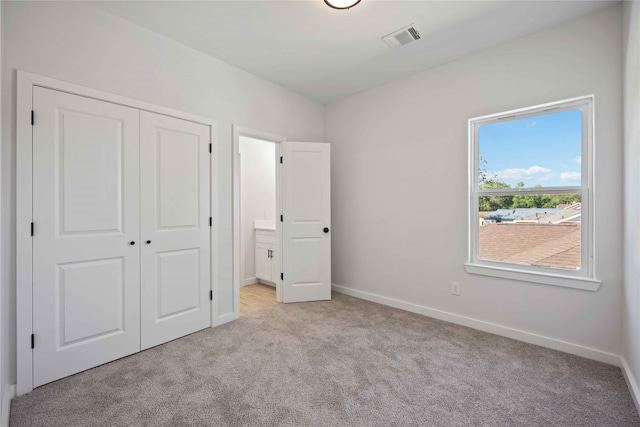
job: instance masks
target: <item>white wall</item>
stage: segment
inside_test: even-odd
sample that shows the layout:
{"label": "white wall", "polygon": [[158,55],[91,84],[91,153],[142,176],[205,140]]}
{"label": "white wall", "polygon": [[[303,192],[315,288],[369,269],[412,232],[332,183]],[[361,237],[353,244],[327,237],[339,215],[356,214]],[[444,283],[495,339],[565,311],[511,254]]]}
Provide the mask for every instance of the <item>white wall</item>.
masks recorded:
{"label": "white wall", "polygon": [[275,143],[241,136],[239,140],[241,159],[241,231],[241,255],[243,263],[241,261],[240,285],[255,283],[255,243],[254,220],[275,220],[276,216],[276,147]]}
{"label": "white wall", "polygon": [[[332,164],[333,282],[350,290],[362,291],[430,308],[614,354],[621,352],[622,260],[622,67],[622,6],[618,5],[503,44],[428,71],[355,95],[326,106],[326,139],[332,143]],[[593,292],[466,274],[463,265],[467,258],[467,148],[467,122],[468,118],[594,93],[595,97],[596,147],[596,271],[603,284],[599,291]],[[450,281],[461,282],[461,297],[451,296]],[[618,359],[610,354],[602,358]]]}
{"label": "white wall", "polygon": [[[9,374],[10,370],[8,364],[9,359],[8,354],[10,352],[8,330],[9,323],[7,313],[8,292],[6,286],[0,286],[0,423],[3,423],[5,418],[8,414],[4,413],[9,409],[5,409],[3,403],[5,398],[6,388],[9,384]],[[2,66],[3,62],[4,26],[2,21],[4,5],[5,2],[0,2],[0,82],[2,81],[3,71]],[[0,197],[0,242],[5,242],[5,234],[2,226],[5,215],[4,213],[5,205],[4,197]],[[2,261],[0,263],[0,284],[5,285],[7,271]],[[0,190],[4,181],[3,172],[3,150],[0,149]],[[5,248],[3,243],[0,243],[0,262],[3,258]],[[0,100],[5,98],[6,93],[0,85]],[[0,136],[4,128],[0,120]],[[2,117],[2,103],[0,103],[0,117]]]}
{"label": "white wall", "polygon": [[[624,332],[624,356],[629,366],[629,372],[636,387],[640,376],[640,189],[639,185],[640,181],[640,2],[624,2],[624,57],[624,165],[625,177],[624,196],[625,200],[624,213],[624,263]],[[635,389],[636,398],[640,398],[637,394],[640,390]],[[635,404],[640,408],[639,401]]]}
{"label": "white wall", "polygon": [[219,234],[217,242],[220,256],[219,271],[214,273],[214,280],[218,280],[221,289],[217,298],[219,314],[225,315],[233,312],[232,263],[232,200],[231,169],[232,123],[295,140],[324,140],[323,106],[159,35],[85,4],[70,2],[4,2],[3,26],[5,36],[2,91],[13,95],[2,97],[2,196],[3,206],[2,229],[2,289],[9,299],[9,340],[2,343],[2,349],[9,349],[8,382],[15,383],[15,174],[16,169],[15,124],[16,69],[23,70],[191,113],[213,118],[218,121],[217,150],[214,157],[217,186],[214,196],[219,197]]}

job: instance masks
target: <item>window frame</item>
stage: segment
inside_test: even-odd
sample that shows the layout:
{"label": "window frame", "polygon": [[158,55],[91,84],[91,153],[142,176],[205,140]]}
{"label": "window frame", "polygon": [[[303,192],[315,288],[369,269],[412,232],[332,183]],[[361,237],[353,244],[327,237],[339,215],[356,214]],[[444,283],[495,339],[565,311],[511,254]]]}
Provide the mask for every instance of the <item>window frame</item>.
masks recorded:
{"label": "window frame", "polygon": [[[468,259],[464,266],[469,273],[594,291],[599,288],[601,282],[595,278],[594,251],[594,181],[593,167],[595,154],[594,145],[594,95],[589,95],[472,118],[468,120],[469,216]],[[505,189],[482,189],[478,179],[480,170],[479,159],[479,128],[485,125],[561,112],[570,110],[580,110],[582,114],[581,181],[579,186],[513,188]],[[479,201],[481,196],[519,195],[528,194],[574,194],[581,193],[581,265],[579,270],[575,270],[520,264],[508,262],[482,259],[478,258],[479,246]]]}

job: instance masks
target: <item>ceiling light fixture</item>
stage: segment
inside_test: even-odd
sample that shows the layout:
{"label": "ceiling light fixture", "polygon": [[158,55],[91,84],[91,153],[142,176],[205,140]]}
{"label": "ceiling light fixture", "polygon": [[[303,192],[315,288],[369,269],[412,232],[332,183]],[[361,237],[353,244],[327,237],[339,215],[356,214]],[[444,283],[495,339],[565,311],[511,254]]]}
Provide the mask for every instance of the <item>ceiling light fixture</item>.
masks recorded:
{"label": "ceiling light fixture", "polygon": [[361,0],[324,0],[325,3],[330,7],[336,9],[342,10],[349,9],[354,6],[358,4]]}

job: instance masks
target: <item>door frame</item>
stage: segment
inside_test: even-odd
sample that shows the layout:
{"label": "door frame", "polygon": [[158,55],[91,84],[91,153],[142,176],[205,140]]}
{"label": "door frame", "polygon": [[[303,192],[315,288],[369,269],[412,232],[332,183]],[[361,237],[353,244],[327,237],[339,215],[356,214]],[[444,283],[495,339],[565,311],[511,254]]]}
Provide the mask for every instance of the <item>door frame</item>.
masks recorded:
{"label": "door frame", "polygon": [[[217,275],[219,262],[219,228],[218,199],[220,192],[218,186],[217,172],[219,168],[217,122],[212,119],[93,89],[19,70],[17,70],[16,153],[17,157],[16,170],[16,338],[17,364],[17,396],[33,391],[33,355],[31,345],[31,334],[33,334],[33,310],[32,239],[30,233],[32,218],[32,176],[33,172],[32,155],[33,138],[31,120],[33,88],[40,87],[160,114],[209,126],[212,151],[210,158],[210,214],[212,218],[212,226],[210,232],[211,256],[211,279],[210,288],[216,296],[219,292],[219,283]],[[216,298],[211,305],[211,327],[224,323],[220,318]],[[38,120],[36,111],[35,122]]]}
{"label": "door frame", "polygon": [[[281,155],[281,147],[280,143],[286,141],[284,137],[277,135],[255,130],[244,126],[232,125],[233,141],[232,159],[233,159],[232,171],[233,192],[232,196],[233,200],[233,284],[234,318],[240,318],[240,280],[241,252],[240,229],[241,217],[240,213],[241,205],[240,182],[241,177],[240,154],[240,137],[252,138],[274,143],[276,150],[276,162],[279,166],[278,160]],[[278,250],[278,269],[282,272],[282,223],[278,220],[278,216],[282,213],[280,192],[281,182],[280,167],[276,166],[276,231]],[[276,282],[276,300],[282,303],[282,282],[278,274]]]}

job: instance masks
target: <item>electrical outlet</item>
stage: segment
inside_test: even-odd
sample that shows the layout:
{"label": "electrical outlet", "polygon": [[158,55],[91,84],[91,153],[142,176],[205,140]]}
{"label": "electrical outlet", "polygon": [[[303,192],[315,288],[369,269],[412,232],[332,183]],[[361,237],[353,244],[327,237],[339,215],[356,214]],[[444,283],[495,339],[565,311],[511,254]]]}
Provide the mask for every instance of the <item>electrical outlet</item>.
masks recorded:
{"label": "electrical outlet", "polygon": [[460,283],[458,282],[451,282],[451,292],[453,295],[460,296]]}

